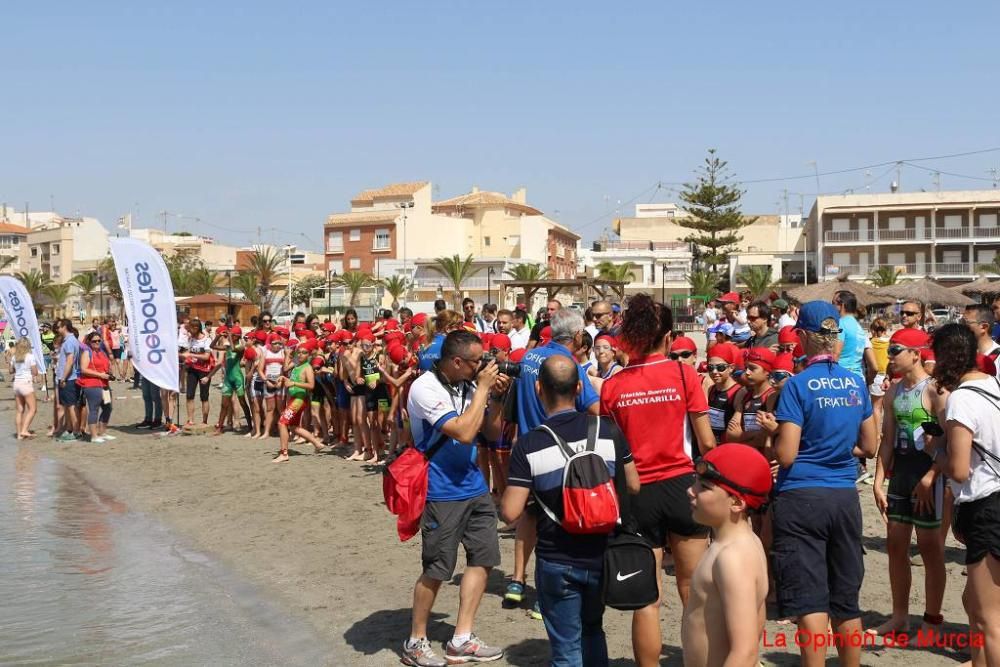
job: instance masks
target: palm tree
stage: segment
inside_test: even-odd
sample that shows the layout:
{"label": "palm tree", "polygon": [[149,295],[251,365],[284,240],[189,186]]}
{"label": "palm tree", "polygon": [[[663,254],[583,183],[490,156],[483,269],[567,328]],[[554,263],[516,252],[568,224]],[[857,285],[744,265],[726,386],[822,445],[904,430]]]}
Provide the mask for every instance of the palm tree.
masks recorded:
{"label": "palm tree", "polygon": [[271,291],[272,286],[278,276],[285,261],[284,255],[275,249],[268,247],[255,247],[247,259],[246,271],[256,277],[258,285],[258,293],[260,297],[260,305],[262,309],[268,309],[273,298]]}
{"label": "palm tree", "polygon": [[636,268],[636,264],[630,261],[621,263],[608,261],[603,261],[594,266],[599,278],[611,281],[628,283],[633,281],[632,271]]}
{"label": "palm tree", "polygon": [[232,279],[232,284],[233,288],[243,293],[244,298],[252,302],[259,308],[263,310],[260,297],[259,288],[259,283],[256,275],[247,271],[239,271]]}
{"label": "palm tree", "polygon": [[708,270],[694,270],[685,276],[691,288],[691,292],[692,296],[704,297],[707,300],[713,298],[716,294],[719,281],[718,275]]}
{"label": "palm tree", "polygon": [[191,295],[197,295],[214,293],[217,283],[217,274],[204,267],[200,267],[191,270],[187,276],[187,286]]}
{"label": "palm tree", "polygon": [[44,287],[42,293],[50,302],[49,306],[52,312],[52,316],[55,317],[57,310],[65,317],[66,303],[73,284],[69,283],[63,283],[59,284],[51,283]]}
{"label": "palm tree", "polygon": [[868,279],[875,287],[885,287],[897,284],[899,277],[902,273],[902,270],[894,268],[890,266],[879,266],[870,273]]}
{"label": "palm tree", "polygon": [[[110,296],[121,305],[123,303],[123,299],[113,258],[109,256],[99,262],[97,268],[97,276],[99,285],[99,295],[106,294]],[[99,309],[103,314],[105,303],[99,304]]]}
{"label": "palm tree", "polygon": [[758,298],[768,293],[774,288],[776,284],[772,279],[772,266],[748,266],[738,275],[738,280],[744,284],[751,293],[754,299]]}
{"label": "palm tree", "polygon": [[15,256],[0,256],[0,272],[18,261],[18,256],[14,255]]}
{"label": "palm tree", "polygon": [[991,263],[977,265],[977,271],[989,274],[1000,274],[1000,254],[996,254]]}
{"label": "palm tree", "polygon": [[391,306],[393,310],[399,309],[399,298],[406,292],[409,287],[409,283],[406,277],[394,275],[382,281],[382,285],[393,300]]}
{"label": "palm tree", "polygon": [[50,276],[34,269],[27,272],[17,272],[14,277],[23,283],[26,291],[32,300],[36,314],[41,314],[41,305],[40,300],[43,295],[45,290],[52,282]]}
{"label": "palm tree", "polygon": [[86,305],[86,316],[88,320],[91,318],[93,302],[99,287],[98,276],[96,272],[87,272],[74,276],[70,281],[71,284],[75,285],[79,292],[81,297]]}
{"label": "palm tree", "polygon": [[473,258],[471,253],[463,259],[457,253],[451,257],[438,257],[429,268],[447,278],[453,283],[453,302],[456,312],[462,312],[461,304],[462,296],[461,287],[463,282],[474,273]]}
{"label": "palm tree", "polygon": [[358,295],[363,288],[375,285],[377,282],[368,274],[361,271],[349,271],[334,278],[333,284],[346,289],[349,295],[349,305],[353,307],[358,305]]}
{"label": "palm tree", "polygon": [[[505,273],[514,280],[520,282],[528,282],[545,280],[549,274],[548,268],[538,264],[526,263],[521,263],[506,269]],[[523,287],[525,298],[525,303],[529,305],[533,303],[534,296],[542,287]]]}

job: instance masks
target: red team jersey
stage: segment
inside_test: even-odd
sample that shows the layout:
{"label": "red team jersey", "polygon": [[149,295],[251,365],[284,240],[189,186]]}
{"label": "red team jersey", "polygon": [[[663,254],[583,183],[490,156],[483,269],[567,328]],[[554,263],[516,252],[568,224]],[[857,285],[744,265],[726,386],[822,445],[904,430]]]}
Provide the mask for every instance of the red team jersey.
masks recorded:
{"label": "red team jersey", "polygon": [[604,382],[601,395],[601,414],[612,417],[624,434],[631,448],[642,485],[694,472],[692,453],[694,448],[688,413],[705,413],[708,409],[707,400],[701,386],[701,380],[693,367],[657,354],[631,361],[627,367]]}

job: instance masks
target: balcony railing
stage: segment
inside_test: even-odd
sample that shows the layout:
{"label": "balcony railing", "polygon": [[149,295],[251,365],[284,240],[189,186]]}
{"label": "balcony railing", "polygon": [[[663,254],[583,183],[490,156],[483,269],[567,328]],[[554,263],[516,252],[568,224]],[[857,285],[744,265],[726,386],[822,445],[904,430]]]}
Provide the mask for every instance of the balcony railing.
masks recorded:
{"label": "balcony railing", "polygon": [[[838,265],[838,274],[845,274],[852,278],[862,278],[868,276],[880,267],[886,267],[894,270],[902,268],[901,278],[912,277],[921,277],[929,275],[973,276],[975,266],[969,263],[937,263],[933,265],[928,261],[922,263],[886,264],[876,264],[860,265],[856,264]],[[832,278],[835,274],[828,271],[827,278]]]}
{"label": "balcony railing", "polygon": [[[932,240],[930,228],[910,228],[901,230],[879,229],[876,234],[870,230],[828,231],[824,232],[824,243],[861,243],[899,241],[909,241],[928,242]],[[1000,240],[1000,227],[972,227],[963,226],[958,228],[949,228],[939,227],[934,230],[934,240],[957,239],[975,240],[980,239],[995,239]]]}
{"label": "balcony railing", "polygon": [[935,274],[958,275],[971,275],[972,271],[972,266],[968,263],[939,263],[935,265]]}

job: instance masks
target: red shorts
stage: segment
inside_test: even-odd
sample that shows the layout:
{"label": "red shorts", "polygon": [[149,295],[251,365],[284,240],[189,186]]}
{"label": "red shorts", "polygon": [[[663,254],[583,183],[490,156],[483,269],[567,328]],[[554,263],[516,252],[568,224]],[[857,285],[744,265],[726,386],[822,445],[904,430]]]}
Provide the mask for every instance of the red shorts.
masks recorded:
{"label": "red shorts", "polygon": [[306,404],[304,400],[300,398],[294,398],[286,404],[285,408],[280,415],[279,423],[291,427],[298,427],[300,424],[302,413]]}

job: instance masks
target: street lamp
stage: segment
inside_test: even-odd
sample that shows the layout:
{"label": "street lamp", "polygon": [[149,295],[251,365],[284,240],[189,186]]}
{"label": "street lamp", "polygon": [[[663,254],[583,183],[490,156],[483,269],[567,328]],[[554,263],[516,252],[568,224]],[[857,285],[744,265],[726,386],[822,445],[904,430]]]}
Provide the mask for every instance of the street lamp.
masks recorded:
{"label": "street lamp", "polygon": [[493,266],[489,266],[487,273],[487,297],[486,299],[487,303],[491,303],[491,278],[495,273],[495,269]]}
{"label": "street lamp", "polygon": [[[402,249],[403,271],[404,275],[409,277],[407,270],[407,257],[406,234],[406,230],[407,210],[414,207],[414,203],[411,199],[411,201],[400,203],[396,206],[402,210]],[[407,287],[407,294],[404,294],[404,302],[408,301],[407,297],[409,290],[409,284]]]}
{"label": "street lamp", "polygon": [[332,289],[333,283],[338,274],[336,270],[330,270],[328,273],[327,294],[328,298],[328,313],[327,311],[328,320],[332,322]]}
{"label": "street lamp", "polygon": [[104,303],[103,298],[104,278],[104,274],[98,271],[99,293],[99,310],[98,317],[101,321],[103,318],[103,313]]}
{"label": "street lamp", "polygon": [[665,263],[661,265],[661,303],[665,304],[665,289],[666,269],[666,265]]}
{"label": "street lamp", "polygon": [[227,321],[231,322],[233,317],[232,308],[232,270],[228,268],[225,272],[228,282],[228,289],[227,312]]}

